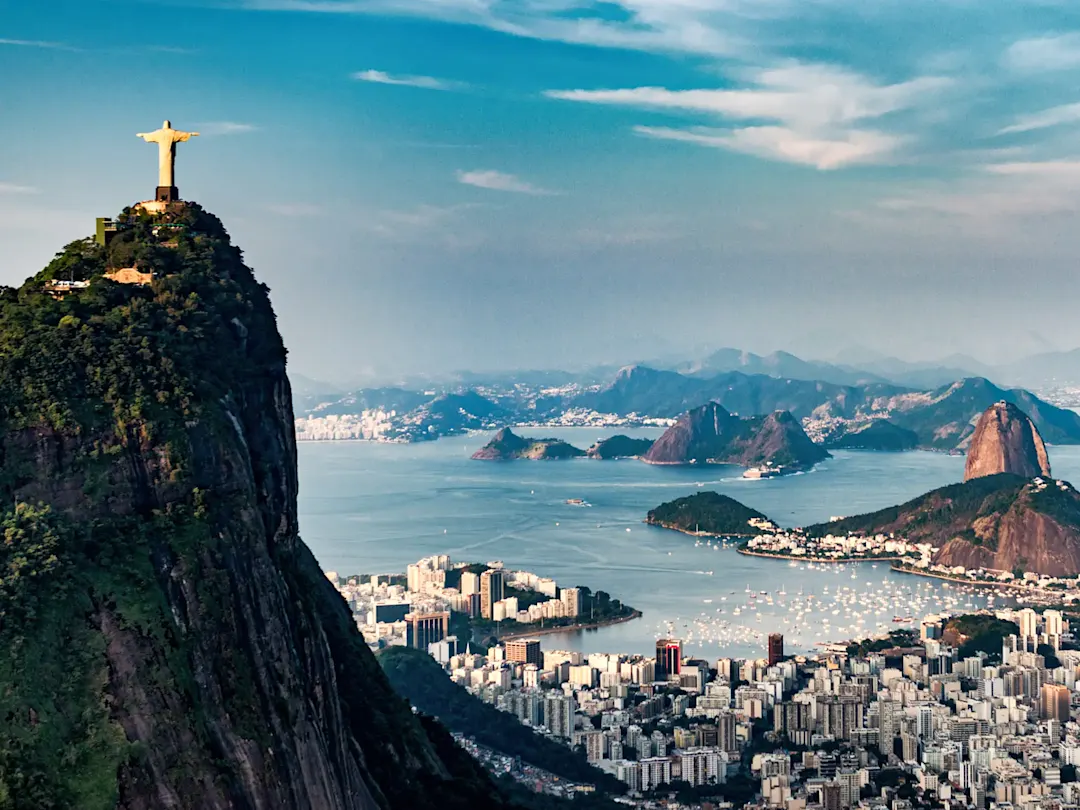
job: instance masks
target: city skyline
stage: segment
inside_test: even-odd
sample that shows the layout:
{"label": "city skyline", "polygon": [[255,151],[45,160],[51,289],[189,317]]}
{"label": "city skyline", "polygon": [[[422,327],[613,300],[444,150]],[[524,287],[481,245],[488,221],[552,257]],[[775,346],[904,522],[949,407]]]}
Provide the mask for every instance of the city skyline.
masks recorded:
{"label": "city skyline", "polygon": [[725,0],[592,2],[369,0],[102,0],[80,4],[65,0],[49,8],[13,8],[0,32],[0,69],[17,80],[5,86],[0,134],[0,235],[7,248],[1,282],[15,285],[41,268],[64,242],[92,233],[93,220],[153,194],[154,156],[133,135],[166,119],[203,135],[181,152],[176,174],[180,193],[221,216],[272,293],[295,371],[318,377],[616,363],[709,345],[824,356],[854,343],[922,360],[964,351],[989,361],[1080,344],[1068,303],[1080,290],[1073,267],[1080,154],[1073,144],[1080,119],[1080,12],[1056,2],[853,3]]}

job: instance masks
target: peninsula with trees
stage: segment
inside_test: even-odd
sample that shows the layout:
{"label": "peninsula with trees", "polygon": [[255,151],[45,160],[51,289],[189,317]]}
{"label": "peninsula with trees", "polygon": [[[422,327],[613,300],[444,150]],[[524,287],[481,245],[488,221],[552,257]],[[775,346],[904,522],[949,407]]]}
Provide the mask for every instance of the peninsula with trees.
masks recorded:
{"label": "peninsula with trees", "polygon": [[645,520],[647,524],[698,536],[730,537],[735,538],[749,537],[776,531],[778,527],[768,517],[730,497],[713,491],[706,491],[667,502],[649,511]]}

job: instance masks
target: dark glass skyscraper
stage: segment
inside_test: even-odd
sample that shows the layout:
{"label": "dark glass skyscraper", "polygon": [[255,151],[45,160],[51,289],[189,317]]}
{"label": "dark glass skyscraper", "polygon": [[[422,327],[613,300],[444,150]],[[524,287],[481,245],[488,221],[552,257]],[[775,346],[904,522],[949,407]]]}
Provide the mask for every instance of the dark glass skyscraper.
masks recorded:
{"label": "dark glass skyscraper", "polygon": [[656,659],[655,676],[656,680],[667,680],[670,676],[679,674],[681,670],[681,641],[674,639],[659,639],[656,643]]}

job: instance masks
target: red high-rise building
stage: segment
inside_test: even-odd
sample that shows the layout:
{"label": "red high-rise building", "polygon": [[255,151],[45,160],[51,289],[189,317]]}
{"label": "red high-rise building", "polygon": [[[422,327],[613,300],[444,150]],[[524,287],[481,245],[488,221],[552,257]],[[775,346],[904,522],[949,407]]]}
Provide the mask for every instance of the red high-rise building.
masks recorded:
{"label": "red high-rise building", "polygon": [[773,666],[784,658],[784,638],[782,634],[776,633],[768,635],[767,650],[767,658],[769,666]]}

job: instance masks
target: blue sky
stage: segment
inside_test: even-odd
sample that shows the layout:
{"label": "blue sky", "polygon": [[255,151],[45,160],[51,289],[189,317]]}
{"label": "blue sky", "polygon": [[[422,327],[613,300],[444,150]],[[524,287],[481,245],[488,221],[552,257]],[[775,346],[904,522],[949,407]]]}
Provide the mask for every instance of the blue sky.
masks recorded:
{"label": "blue sky", "polygon": [[168,119],[203,136],[179,147],[177,181],[182,194],[220,215],[272,293],[296,371],[339,379],[361,374],[621,362],[722,344],[823,356],[854,343],[914,358],[967,351],[992,361],[1043,348],[1080,346],[1077,215],[1080,205],[1080,3],[1039,0],[58,0],[7,5],[0,23],[0,282],[15,283],[38,270],[65,241],[91,232],[93,219],[153,194],[155,150],[133,137]]}

